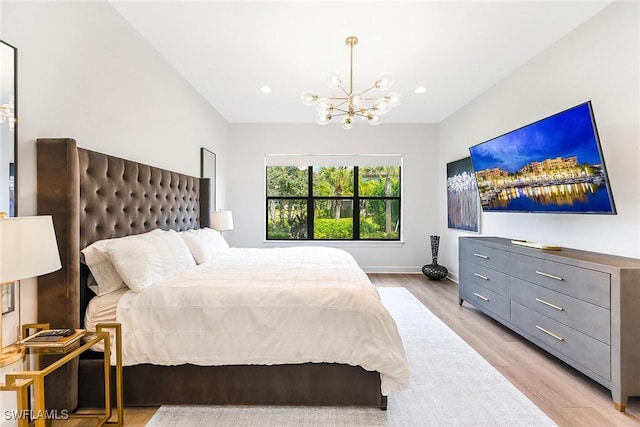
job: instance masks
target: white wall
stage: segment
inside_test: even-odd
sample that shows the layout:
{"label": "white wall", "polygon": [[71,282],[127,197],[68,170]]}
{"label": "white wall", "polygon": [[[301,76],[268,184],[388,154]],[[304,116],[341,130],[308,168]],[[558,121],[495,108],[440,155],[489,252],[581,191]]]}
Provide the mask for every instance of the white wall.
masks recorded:
{"label": "white wall", "polygon": [[[592,101],[597,124],[618,214],[614,216],[606,215],[583,215],[488,213],[481,215],[481,234],[545,242],[563,246],[638,258],[640,254],[640,51],[639,2],[616,2],[595,16],[440,124],[439,133],[440,165],[468,156],[468,147],[588,100]],[[463,235],[473,235],[447,229],[445,213],[440,216],[442,262],[457,274],[457,237]],[[444,177],[440,176],[438,207],[446,210],[446,187]]]}
{"label": "white wall", "polygon": [[301,125],[230,125],[229,179],[233,187],[233,193],[228,196],[228,204],[218,207],[233,210],[235,230],[224,233],[231,245],[241,247],[264,247],[265,227],[265,177],[264,160],[265,154],[378,154],[382,153],[401,154],[404,159],[402,188],[403,244],[384,242],[357,243],[353,242],[327,243],[322,244],[340,247],[351,253],[366,271],[419,271],[418,267],[431,262],[427,252],[429,235],[437,232],[439,210],[436,205],[437,189],[437,176],[443,172],[438,167],[437,125],[396,125],[386,124],[374,127],[364,123],[357,123],[351,131],[345,131],[338,125],[319,126],[315,124]]}
{"label": "white wall", "polygon": [[[35,139],[42,137],[74,137],[79,146],[196,176],[200,174],[200,147],[205,147],[218,154],[218,161],[223,164],[227,134],[227,124],[215,110],[106,2],[24,2],[2,1],[1,38],[18,47],[19,141],[18,148],[19,215],[33,215],[36,211]],[[36,320],[35,280],[22,281],[21,314],[23,323]],[[224,193],[224,179],[218,183]],[[218,170],[224,173],[224,165]]]}

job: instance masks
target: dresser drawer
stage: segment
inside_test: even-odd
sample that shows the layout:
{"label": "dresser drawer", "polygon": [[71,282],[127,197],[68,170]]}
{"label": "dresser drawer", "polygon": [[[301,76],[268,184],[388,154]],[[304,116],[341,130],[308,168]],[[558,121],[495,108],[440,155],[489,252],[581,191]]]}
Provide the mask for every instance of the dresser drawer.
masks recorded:
{"label": "dresser drawer", "polygon": [[511,253],[511,276],[557,291],[608,309],[610,308],[610,275],[606,273],[530,256]]}
{"label": "dresser drawer", "polygon": [[504,296],[509,297],[510,293],[510,276],[482,265],[469,262],[465,262],[460,265],[460,276],[481,286]]}
{"label": "dresser drawer", "polygon": [[511,306],[511,320],[512,324],[530,336],[529,338],[543,343],[605,379],[610,380],[610,346],[588,336],[576,330],[512,301]]}
{"label": "dresser drawer", "polygon": [[480,244],[475,243],[471,240],[467,239],[460,239],[460,257],[477,264],[485,266],[495,270],[503,272],[508,274],[510,264],[509,253]]}
{"label": "dresser drawer", "polygon": [[592,304],[540,286],[511,277],[511,299],[524,306],[581,332],[606,344],[610,345],[610,311],[601,307]]}
{"label": "dresser drawer", "polygon": [[475,283],[467,280],[461,279],[461,284],[459,290],[459,297],[486,312],[486,311],[490,312],[508,322],[510,317],[510,302],[509,298],[498,294]]}

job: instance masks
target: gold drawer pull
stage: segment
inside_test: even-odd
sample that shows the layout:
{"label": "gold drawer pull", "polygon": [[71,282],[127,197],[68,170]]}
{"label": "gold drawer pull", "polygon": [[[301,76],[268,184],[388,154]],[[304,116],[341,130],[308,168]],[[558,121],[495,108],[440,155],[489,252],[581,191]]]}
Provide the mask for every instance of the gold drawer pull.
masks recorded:
{"label": "gold drawer pull", "polygon": [[478,277],[484,280],[489,280],[489,278],[478,273],[474,273],[474,276]]}
{"label": "gold drawer pull", "polygon": [[487,302],[489,301],[489,299],[485,297],[484,296],[477,293],[474,293],[475,296]]}
{"label": "gold drawer pull", "polygon": [[564,341],[563,337],[562,337],[551,332],[540,326],[536,325],[536,328],[549,335],[560,341]]}
{"label": "gold drawer pull", "polygon": [[553,275],[539,271],[536,270],[535,273],[541,275],[545,277],[551,278],[559,281],[563,281],[563,278]]}
{"label": "gold drawer pull", "polygon": [[489,257],[488,256],[476,253],[473,254],[473,255],[479,258],[485,259],[489,259]]}
{"label": "gold drawer pull", "polygon": [[541,303],[558,310],[561,311],[565,310],[561,307],[551,303],[538,298],[536,298],[536,301]]}

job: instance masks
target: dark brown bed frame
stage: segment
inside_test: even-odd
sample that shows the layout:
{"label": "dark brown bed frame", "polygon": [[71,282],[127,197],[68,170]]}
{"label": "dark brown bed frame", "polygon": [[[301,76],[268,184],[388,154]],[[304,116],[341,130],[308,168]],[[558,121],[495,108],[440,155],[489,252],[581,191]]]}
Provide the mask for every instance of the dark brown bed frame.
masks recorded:
{"label": "dark brown bed frame", "polygon": [[[82,328],[85,308],[92,295],[86,285],[87,268],[81,262],[81,249],[98,240],[142,233],[158,228],[179,231],[209,226],[209,180],[180,174],[77,147],[75,139],[37,139],[37,209],[39,215],[52,215],[62,262],[62,269],[38,279],[38,321],[50,323],[54,327]],[[192,365],[167,366],[147,365],[125,366],[124,371],[124,401],[127,406],[156,406],[166,404],[226,404],[363,406],[386,409],[387,397],[380,394],[380,375],[357,366],[331,363],[308,363],[287,365],[196,366]],[[56,375],[47,376],[46,399],[48,408],[98,407],[103,403],[103,368],[101,354],[97,353],[93,358],[82,358]]]}

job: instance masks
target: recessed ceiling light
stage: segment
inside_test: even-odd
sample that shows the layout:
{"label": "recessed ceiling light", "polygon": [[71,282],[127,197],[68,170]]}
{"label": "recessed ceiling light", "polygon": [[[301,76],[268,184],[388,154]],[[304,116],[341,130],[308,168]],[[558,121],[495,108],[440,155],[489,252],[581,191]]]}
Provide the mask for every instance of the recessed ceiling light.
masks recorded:
{"label": "recessed ceiling light", "polygon": [[259,89],[264,93],[271,93],[272,91],[272,89],[268,86],[263,86]]}
{"label": "recessed ceiling light", "polygon": [[413,91],[417,94],[421,94],[426,92],[427,91],[426,87],[422,86],[418,87]]}

